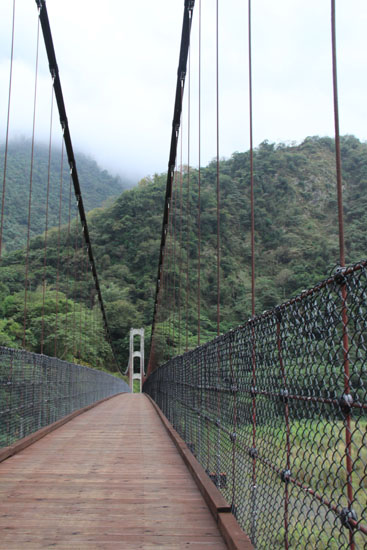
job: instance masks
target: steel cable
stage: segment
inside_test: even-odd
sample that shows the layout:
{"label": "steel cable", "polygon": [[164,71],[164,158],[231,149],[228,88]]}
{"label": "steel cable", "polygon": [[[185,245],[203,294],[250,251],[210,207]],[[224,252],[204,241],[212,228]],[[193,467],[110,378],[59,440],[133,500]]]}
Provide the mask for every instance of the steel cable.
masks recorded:
{"label": "steel cable", "polygon": [[[335,138],[335,151],[336,173],[338,216],[340,269],[345,268],[345,248],[344,231],[343,208],[342,175],[340,143],[339,116],[337,66],[336,35],[336,13],[335,0],[331,0],[331,25],[332,59],[333,92],[334,114]],[[347,401],[351,398],[350,385],[349,341],[348,332],[347,288],[346,284],[342,284],[341,289],[341,293],[342,307],[341,311],[343,330],[343,356],[344,378],[344,397]],[[348,509],[351,513],[354,497],[353,492],[352,473],[353,469],[352,448],[351,421],[351,415],[347,414],[345,420],[345,437],[346,443],[345,456],[347,471],[347,489]],[[349,537],[351,550],[355,550],[355,546],[352,529],[350,530]]]}
{"label": "steel cable", "polygon": [[29,255],[30,239],[31,219],[32,197],[33,174],[34,162],[35,131],[36,119],[37,94],[38,82],[38,72],[39,50],[40,23],[38,18],[37,20],[37,34],[36,51],[35,74],[33,109],[32,137],[31,146],[31,157],[30,168],[29,189],[28,210],[27,225],[27,238],[26,247],[25,270],[25,279],[24,302],[23,339],[22,344],[24,349],[26,346],[26,338],[28,290],[29,282],[28,278],[29,272]]}
{"label": "steel cable", "polygon": [[55,320],[54,345],[54,356],[58,355],[57,354],[57,344],[58,322],[59,295],[60,269],[60,249],[61,227],[62,198],[63,186],[64,155],[64,143],[61,139],[61,160],[60,164],[59,195],[58,221],[57,240],[57,257],[56,280],[56,297]]}
{"label": "steel cable", "polygon": [[3,236],[4,216],[5,197],[6,191],[7,163],[8,155],[9,130],[10,124],[10,110],[11,104],[12,84],[13,70],[14,48],[15,26],[15,11],[16,5],[15,0],[13,0],[12,21],[11,47],[10,62],[8,100],[7,112],[6,133],[5,143],[4,158],[3,183],[2,190],[1,215],[0,226],[0,260],[2,253]]}
{"label": "steel cable", "polygon": [[198,251],[197,274],[197,323],[197,339],[198,345],[200,345],[201,339],[201,27],[202,23],[201,18],[201,0],[199,0],[199,33],[198,64],[198,187],[197,224],[198,228],[197,232],[198,236]]}
{"label": "steel cable", "polygon": [[40,347],[42,355],[44,351],[44,336],[45,326],[44,322],[45,306],[46,284],[47,264],[47,247],[48,229],[49,207],[50,187],[51,165],[52,139],[53,117],[53,84],[52,82],[51,91],[51,101],[50,124],[49,138],[48,151],[48,165],[47,182],[46,197],[45,220],[44,245],[43,273],[42,288],[42,310],[41,333],[41,343]]}

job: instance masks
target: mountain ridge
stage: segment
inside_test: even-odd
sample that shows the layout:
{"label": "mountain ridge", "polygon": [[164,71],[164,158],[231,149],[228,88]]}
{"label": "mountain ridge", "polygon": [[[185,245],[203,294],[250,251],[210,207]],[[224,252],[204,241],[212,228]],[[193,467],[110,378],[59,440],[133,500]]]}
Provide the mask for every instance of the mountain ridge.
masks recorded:
{"label": "mountain ridge", "polygon": [[[31,164],[31,140],[20,139],[9,142],[8,149],[6,173],[6,186],[4,206],[4,217],[3,244],[6,250],[14,250],[25,245],[27,237],[28,211],[28,204]],[[117,196],[126,188],[130,186],[127,180],[112,176],[107,171],[103,169],[91,158],[79,152],[76,156],[76,162],[85,210],[89,211],[104,204],[107,200]],[[45,219],[46,207],[44,198],[47,192],[49,147],[42,143],[36,143],[34,150],[34,158],[32,170],[32,189],[30,237],[42,234],[45,230]],[[61,148],[54,146],[51,151],[50,178],[50,197],[48,215],[48,227],[58,226],[61,170]],[[62,175],[62,198],[61,224],[67,223],[68,217],[69,193],[69,167],[64,152]],[[0,172],[3,180],[4,168],[4,143],[0,148]],[[72,205],[75,202],[72,192]]]}
{"label": "mountain ridge", "polygon": [[[300,145],[288,145],[263,142],[254,152],[255,212],[255,251],[256,310],[257,314],[289,299],[326,278],[338,263],[338,236],[334,141],[331,137],[308,137]],[[127,365],[129,328],[145,326],[148,346],[153,307],[166,180],[166,173],[142,179],[135,188],[124,191],[109,207],[93,209],[88,215],[88,222],[110,329],[123,365]],[[250,207],[250,154],[235,152],[230,159],[220,161],[221,211],[221,331],[225,332],[251,317],[251,270]],[[344,136],[341,140],[347,263],[354,263],[367,256],[367,145],[352,136]],[[201,323],[202,343],[216,336],[216,280],[213,271],[216,261],[216,161],[201,169]],[[198,170],[190,168],[191,201],[188,227],[187,210],[183,205],[182,244],[176,243],[176,261],[165,264],[174,268],[176,286],[180,278],[179,257],[186,263],[187,240],[189,244],[188,347],[196,346],[197,271],[198,251],[197,228]],[[5,295],[21,293],[24,282],[21,251],[5,255],[0,271],[0,280],[3,318],[18,323],[21,318],[21,308],[11,308]],[[30,288],[37,292],[41,273],[40,257],[44,241],[39,236],[30,243]],[[57,234],[54,230],[49,236],[47,264],[47,284],[51,293],[55,287]],[[166,308],[165,315],[176,328],[176,352],[182,352],[186,326],[185,309],[181,310],[180,334],[178,326],[176,301],[174,320],[172,309]],[[72,253],[73,244],[64,230],[62,240],[65,245],[63,257]],[[186,302],[186,277],[181,269],[181,305]],[[183,197],[187,192],[188,173],[183,173]],[[179,213],[179,187],[174,192],[175,207]],[[66,293],[66,284],[61,282],[60,290]],[[177,217],[177,232],[181,220]]]}

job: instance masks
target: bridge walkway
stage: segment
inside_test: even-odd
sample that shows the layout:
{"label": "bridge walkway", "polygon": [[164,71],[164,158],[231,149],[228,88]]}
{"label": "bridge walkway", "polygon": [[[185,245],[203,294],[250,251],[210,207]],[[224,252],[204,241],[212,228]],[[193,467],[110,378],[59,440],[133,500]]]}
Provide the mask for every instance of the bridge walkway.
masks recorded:
{"label": "bridge walkway", "polygon": [[113,398],[84,413],[19,453],[0,463],[0,549],[7,550],[58,548],[67,550],[122,549],[161,549],[220,550],[227,548],[213,519],[194,481],[148,399],[142,394],[124,394]]}

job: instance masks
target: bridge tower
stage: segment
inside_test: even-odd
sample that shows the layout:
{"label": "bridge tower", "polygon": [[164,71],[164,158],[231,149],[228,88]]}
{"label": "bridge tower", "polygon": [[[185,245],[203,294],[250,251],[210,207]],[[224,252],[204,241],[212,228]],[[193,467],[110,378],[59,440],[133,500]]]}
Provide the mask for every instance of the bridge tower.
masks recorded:
{"label": "bridge tower", "polygon": [[[134,380],[139,380],[140,386],[140,394],[142,391],[142,385],[144,373],[144,328],[136,329],[132,328],[130,331],[129,362],[129,384],[133,392],[133,388]],[[137,350],[135,350],[135,344],[134,337],[139,336],[139,344]],[[138,370],[139,371],[135,372],[135,358],[139,358]]]}

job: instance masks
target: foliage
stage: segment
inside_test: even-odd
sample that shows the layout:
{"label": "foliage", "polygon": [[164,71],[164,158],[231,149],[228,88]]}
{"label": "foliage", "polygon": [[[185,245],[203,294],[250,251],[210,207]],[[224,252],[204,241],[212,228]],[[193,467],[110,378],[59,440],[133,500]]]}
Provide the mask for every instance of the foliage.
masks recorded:
{"label": "foliage", "polygon": [[[260,313],[293,296],[326,277],[338,262],[338,239],[335,173],[334,142],[331,138],[308,137],[298,146],[264,142],[254,152],[256,273],[256,313]],[[87,217],[112,336],[123,368],[127,363],[130,327],[145,327],[148,347],[152,317],[166,180],[165,173],[141,180],[138,186],[122,193],[112,205],[92,210]],[[235,152],[230,159],[220,161],[221,217],[221,332],[226,331],[251,317],[250,169],[249,153]],[[165,282],[181,285],[180,313],[178,300],[168,293],[163,301],[158,330],[163,350],[169,338],[176,353],[185,349],[187,328],[188,346],[193,347],[197,342],[197,288],[198,238],[197,234],[198,170],[190,170],[191,201],[188,209],[184,199],[181,216],[176,217],[176,236],[182,235],[181,245],[168,239]],[[367,247],[367,215],[365,187],[367,180],[367,145],[352,136],[344,136],[341,141],[345,208],[347,262],[354,262],[366,256]],[[216,335],[216,165],[214,161],[201,171],[201,343]],[[19,344],[20,319],[5,297],[20,294],[24,286],[24,251],[15,251],[4,256],[0,272],[0,301],[4,315],[0,330],[4,342]],[[92,284],[83,282],[81,265],[83,252],[79,249],[74,255],[75,230],[64,227],[61,236],[60,269],[60,290],[65,301],[81,302],[86,309],[90,308]],[[32,292],[37,292],[42,274],[44,239],[40,236],[31,242],[29,284]],[[47,259],[47,286],[50,300],[55,289],[58,257],[57,230],[49,232]],[[29,340],[36,338],[39,320],[35,309],[30,313],[31,319]],[[173,209],[180,212],[179,187],[174,190]],[[186,197],[188,175],[186,169],[183,178],[183,197]],[[188,243],[189,276],[186,282],[187,241]],[[186,292],[188,288],[188,309],[186,317]],[[75,287],[77,291],[72,295],[70,289]]]}
{"label": "foliage", "polygon": [[[111,361],[109,348],[104,338],[103,328],[100,319],[96,314],[97,306],[94,311],[82,304],[66,298],[64,294],[59,292],[57,297],[55,291],[47,291],[43,306],[43,290],[40,288],[36,290],[28,292],[27,301],[25,342],[27,348],[36,353],[41,353],[41,335],[43,331],[43,353],[50,356],[54,356],[67,361],[94,367],[100,370],[105,370],[104,366]],[[7,297],[2,301],[2,310],[3,318],[0,322],[0,345],[9,347],[18,348],[22,347],[23,341],[24,309],[24,290]],[[56,314],[56,299],[58,305]]]}
{"label": "foliage", "polygon": [[[4,206],[4,219],[3,244],[9,252],[26,244],[27,234],[29,188],[31,173],[31,142],[27,140],[9,142],[6,172],[6,188]],[[61,148],[55,146],[51,151],[50,173],[48,170],[49,154],[48,145],[37,144],[34,150],[34,159],[32,173],[31,232],[31,237],[43,233],[45,229],[45,220],[48,173],[50,174],[49,215],[48,223],[49,227],[58,225],[60,192],[61,166]],[[96,162],[82,154],[77,155],[77,168],[86,212],[101,205],[109,198],[117,196],[128,186],[128,182],[112,176],[104,170],[100,169]],[[66,223],[68,219],[69,191],[70,184],[69,169],[64,152],[62,176],[61,205],[61,223]],[[4,145],[0,149],[0,174],[4,173]]]}

